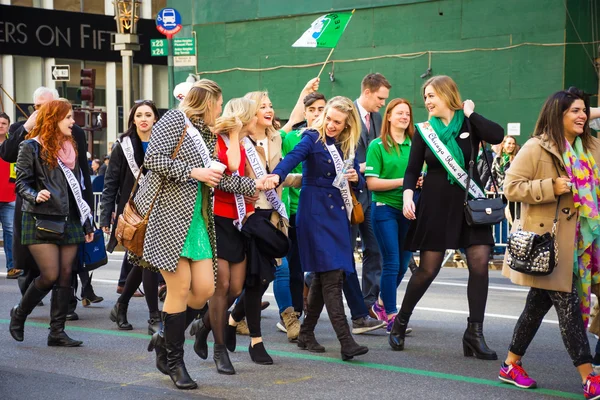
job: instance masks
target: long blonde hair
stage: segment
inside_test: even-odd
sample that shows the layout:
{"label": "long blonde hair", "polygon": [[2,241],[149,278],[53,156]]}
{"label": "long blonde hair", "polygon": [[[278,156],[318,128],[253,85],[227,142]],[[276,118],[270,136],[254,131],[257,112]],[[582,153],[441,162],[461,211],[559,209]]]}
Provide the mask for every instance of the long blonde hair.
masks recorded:
{"label": "long blonde hair", "polygon": [[422,87],[422,97],[424,98],[426,88],[431,85],[436,93],[446,104],[450,110],[455,111],[462,109],[463,106],[459,90],[455,82],[451,77],[444,75],[438,75],[432,77],[425,82]]}
{"label": "long blonde hair", "polygon": [[[267,91],[252,91],[254,92],[249,92],[243,97],[246,99],[252,100],[256,103],[258,111],[258,109],[264,97],[268,97],[269,95]],[[277,129],[272,125],[268,126],[265,130],[267,137],[270,137],[277,132]]]}
{"label": "long blonde hair", "polygon": [[225,106],[222,115],[217,120],[215,124],[215,132],[222,134],[227,134],[241,122],[242,126],[247,125],[255,116],[258,108],[255,101],[245,98],[233,98]]}
{"label": "long blonde hair", "polygon": [[360,138],[361,127],[360,120],[357,110],[353,102],[349,98],[341,96],[336,96],[329,100],[325,107],[323,114],[314,122],[312,128],[319,132],[319,139],[326,144],[326,117],[329,110],[333,108],[345,114],[346,116],[346,126],[336,140],[340,145],[345,159],[354,158],[356,146]]}
{"label": "long blonde hair", "polygon": [[178,107],[182,111],[189,117],[193,115],[199,115],[204,121],[204,123],[210,126],[214,124],[213,117],[213,110],[216,106],[222,91],[217,83],[208,79],[201,79],[195,83]]}

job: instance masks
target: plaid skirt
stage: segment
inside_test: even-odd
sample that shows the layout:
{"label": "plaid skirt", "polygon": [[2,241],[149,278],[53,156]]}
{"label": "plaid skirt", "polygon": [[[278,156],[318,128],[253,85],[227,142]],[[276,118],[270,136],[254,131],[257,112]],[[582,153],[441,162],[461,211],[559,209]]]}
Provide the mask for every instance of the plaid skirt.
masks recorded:
{"label": "plaid skirt", "polygon": [[77,244],[85,242],[85,237],[83,229],[79,220],[75,220],[69,217],[65,229],[65,234],[62,240],[58,242],[44,241],[36,239],[36,235],[35,220],[32,213],[27,212],[23,212],[22,218],[21,245],[47,244],[66,245]]}

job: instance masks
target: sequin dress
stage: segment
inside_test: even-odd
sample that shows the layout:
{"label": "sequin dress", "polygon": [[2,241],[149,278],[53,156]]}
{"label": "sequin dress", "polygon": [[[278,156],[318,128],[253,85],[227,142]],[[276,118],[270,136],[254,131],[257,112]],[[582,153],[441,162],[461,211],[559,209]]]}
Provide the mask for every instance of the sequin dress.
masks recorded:
{"label": "sequin dress", "polygon": [[202,185],[199,181],[198,185],[197,194],[192,219],[180,256],[196,261],[212,258],[212,250],[205,222],[202,213]]}

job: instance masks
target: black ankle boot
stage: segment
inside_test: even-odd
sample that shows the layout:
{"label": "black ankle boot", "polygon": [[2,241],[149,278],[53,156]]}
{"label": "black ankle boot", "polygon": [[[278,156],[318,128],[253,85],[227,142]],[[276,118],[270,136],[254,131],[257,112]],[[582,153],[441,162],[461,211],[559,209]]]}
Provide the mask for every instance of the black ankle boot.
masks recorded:
{"label": "black ankle boot", "polygon": [[[156,354],[156,366],[159,371],[165,375],[169,375],[164,337],[164,332],[161,326],[161,329],[152,335],[151,341],[148,346],[148,351],[151,352],[154,350]],[[161,318],[164,324],[164,317],[165,313],[161,313]]]}
{"label": "black ankle boot", "polygon": [[249,349],[249,353],[253,362],[260,365],[273,365],[273,360],[267,352],[262,341],[252,346],[250,343]]}
{"label": "black ankle boot", "polygon": [[482,331],[482,323],[478,322],[470,322],[468,318],[468,326],[463,337],[463,349],[465,357],[474,356],[479,359],[488,360],[497,360],[497,354],[487,346]]}
{"label": "black ankle boot", "polygon": [[50,327],[50,332],[48,336],[47,345],[49,346],[76,347],[80,346],[83,342],[78,340],[71,339],[64,331],[67,313],[72,289],[69,287],[55,287],[52,292],[50,316],[51,314]]}
{"label": "black ankle boot", "polygon": [[128,304],[124,304],[122,303],[116,302],[113,308],[110,313],[110,320],[116,323],[119,330],[132,330],[133,326],[128,322],[127,317]]}
{"label": "black ankle boot", "polygon": [[214,344],[213,351],[214,353],[213,358],[216,365],[217,371],[220,374],[231,375],[235,374],[235,370],[229,358],[228,352],[226,346],[222,344]]}
{"label": "black ankle boot", "polygon": [[404,348],[404,344],[406,332],[408,324],[408,318],[399,313],[395,317],[392,329],[388,338],[388,342],[391,348],[396,351],[402,351]]}
{"label": "black ankle boot", "polygon": [[22,342],[24,339],[24,325],[27,317],[44,297],[49,293],[49,290],[41,290],[37,288],[33,282],[32,282],[25,292],[19,304],[12,308],[10,314],[11,318],[9,328],[11,336],[17,341]]}
{"label": "black ankle boot", "polygon": [[197,388],[197,383],[191,379],[184,363],[184,348],[186,324],[186,313],[182,312],[175,314],[165,314],[164,321],[164,334],[168,371],[170,377],[178,389],[193,389]]}
{"label": "black ankle boot", "polygon": [[149,316],[148,325],[148,335],[152,335],[160,331],[161,329],[161,316],[159,311],[154,311],[156,312],[150,312]]}
{"label": "black ankle boot", "polygon": [[237,327],[229,324],[229,318],[231,313],[229,311],[227,314],[225,330],[225,344],[227,348],[230,352],[234,352],[236,348],[237,342],[236,331]]}
{"label": "black ankle boot", "polygon": [[297,342],[298,347],[303,350],[307,350],[310,352],[321,353],[325,352],[325,348],[317,342],[313,332],[305,333],[301,332],[298,337]]}
{"label": "black ankle boot", "polygon": [[210,329],[207,328],[204,322],[203,318],[198,318],[192,322],[190,332],[191,336],[195,336],[194,350],[198,356],[202,359],[206,360],[208,356],[208,351],[207,340]]}

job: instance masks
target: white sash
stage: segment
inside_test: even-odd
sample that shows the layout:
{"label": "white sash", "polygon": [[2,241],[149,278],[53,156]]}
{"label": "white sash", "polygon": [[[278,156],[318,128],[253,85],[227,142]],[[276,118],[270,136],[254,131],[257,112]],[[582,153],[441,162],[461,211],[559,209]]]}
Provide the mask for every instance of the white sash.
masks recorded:
{"label": "white sash", "polygon": [[[135,160],[134,151],[131,139],[126,135],[121,141],[121,146],[129,167],[135,179],[137,179],[138,175],[142,173]],[[139,181],[139,185],[141,186],[143,181],[146,176],[142,175]]]}
{"label": "white sash", "polygon": [[[437,134],[428,121],[416,124],[416,125],[421,135],[425,142],[447,172],[453,176],[456,179],[463,190],[466,188],[468,174],[454,159],[445,145],[439,138]],[[469,195],[473,198],[484,198],[486,197],[483,191],[472,178],[469,187]]]}
{"label": "white sash", "polygon": [[[247,158],[252,168],[257,179],[261,178],[267,174],[261,162],[255,147],[248,137],[245,137],[243,142]],[[266,197],[271,205],[281,216],[287,220],[289,220],[285,206],[279,197],[275,189],[270,189],[265,192]]]}
{"label": "white sash", "polygon": [[[353,206],[348,179],[344,179],[342,184],[340,188],[339,188],[341,196],[344,202],[348,219],[350,222],[353,208]],[[335,145],[331,144],[326,146],[334,162],[334,165],[336,170],[336,174],[341,174],[343,170],[344,163]]]}
{"label": "white sash", "polygon": [[202,136],[198,130],[190,121],[186,115],[185,118],[185,122],[187,126],[187,135],[191,137],[201,157],[203,164],[205,168],[209,168],[211,163],[211,155]]}
{"label": "white sash", "polygon": [[77,205],[80,217],[81,224],[84,225],[87,219],[91,219],[89,220],[92,221],[92,217],[91,210],[89,206],[84,200],[82,196],[81,187],[77,179],[71,170],[58,158],[58,164],[66,177],[67,181]]}
{"label": "white sash", "polygon": [[[237,215],[238,213],[238,219],[233,222],[236,228],[241,231],[243,221],[246,215],[246,209],[245,202],[244,198],[242,194],[234,193],[234,197],[236,205]],[[220,135],[228,147],[230,146],[230,141],[227,135]],[[236,170],[231,174],[235,176],[239,176],[239,172]]]}

